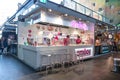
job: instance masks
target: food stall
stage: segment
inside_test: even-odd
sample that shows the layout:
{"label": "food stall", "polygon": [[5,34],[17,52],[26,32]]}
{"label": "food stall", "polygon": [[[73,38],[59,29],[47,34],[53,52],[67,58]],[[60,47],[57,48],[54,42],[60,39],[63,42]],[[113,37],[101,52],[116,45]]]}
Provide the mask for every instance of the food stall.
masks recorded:
{"label": "food stall", "polygon": [[114,34],[114,39],[117,44],[117,50],[120,51],[120,31],[116,31],[118,32]]}
{"label": "food stall", "polygon": [[113,37],[113,33],[110,31],[106,30],[106,29],[105,25],[100,24],[102,25],[97,25],[97,28],[99,29],[96,29],[95,34],[95,49],[96,47],[95,51],[95,55],[98,55],[107,53],[112,51],[112,45]]}
{"label": "food stall", "polygon": [[[23,25],[23,23],[19,22],[18,37],[18,58],[30,66],[35,69],[38,69],[44,65],[46,65],[51,62],[48,62],[48,58],[43,56],[45,56],[47,53],[47,56],[54,54],[60,57],[59,54],[63,54],[62,56],[67,53],[72,54],[72,56],[74,56],[76,54],[83,54],[83,58],[85,59],[92,58],[94,55],[94,24],[90,22],[77,21],[72,19],[64,19],[62,16],[61,18],[57,16],[52,16],[51,21],[50,18],[52,14],[46,15],[45,14],[47,12],[44,12],[44,16],[43,15],[41,12],[41,20],[39,23],[26,26]],[[54,59],[54,57],[53,56],[53,61],[57,61],[60,58]],[[80,40],[81,41],[77,40],[77,39],[79,35]],[[69,39],[67,39],[67,37],[69,34]],[[57,19],[57,23],[55,22]],[[62,24],[60,23],[61,21],[62,23]],[[74,58],[74,57],[71,58],[75,59]],[[49,21],[48,19],[49,16]]]}

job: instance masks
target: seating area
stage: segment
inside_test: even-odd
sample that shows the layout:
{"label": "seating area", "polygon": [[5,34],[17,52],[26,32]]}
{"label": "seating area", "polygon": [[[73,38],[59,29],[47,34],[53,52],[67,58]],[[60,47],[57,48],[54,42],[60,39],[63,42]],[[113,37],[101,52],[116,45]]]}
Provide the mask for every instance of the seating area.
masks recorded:
{"label": "seating area", "polygon": [[[60,54],[57,53],[56,55],[56,51],[53,50],[52,52],[48,51],[43,52],[42,57],[42,59],[40,59],[44,62],[42,62],[42,66],[44,66],[44,70],[41,66],[40,73],[41,73],[45,75],[44,79],[45,78],[47,78],[47,76],[51,75],[49,74],[63,73],[67,74],[68,73],[71,71],[75,72],[73,73],[81,74],[81,72],[84,72],[84,68],[85,64],[84,63],[84,59],[82,53],[81,55],[75,54],[74,55],[69,53],[65,53],[68,51],[64,50],[60,50],[60,52],[59,50]],[[46,60],[43,60],[44,59]]]}

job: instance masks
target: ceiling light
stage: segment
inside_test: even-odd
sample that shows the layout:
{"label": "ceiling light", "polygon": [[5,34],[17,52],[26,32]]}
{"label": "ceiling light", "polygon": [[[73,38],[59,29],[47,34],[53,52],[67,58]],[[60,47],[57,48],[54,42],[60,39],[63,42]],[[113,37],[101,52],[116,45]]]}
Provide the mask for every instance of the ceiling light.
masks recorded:
{"label": "ceiling light", "polygon": [[52,9],[48,9],[49,12],[52,12]]}
{"label": "ceiling light", "polygon": [[68,14],[63,14],[66,16],[68,16]]}
{"label": "ceiling light", "polygon": [[79,20],[82,20],[80,17]]}

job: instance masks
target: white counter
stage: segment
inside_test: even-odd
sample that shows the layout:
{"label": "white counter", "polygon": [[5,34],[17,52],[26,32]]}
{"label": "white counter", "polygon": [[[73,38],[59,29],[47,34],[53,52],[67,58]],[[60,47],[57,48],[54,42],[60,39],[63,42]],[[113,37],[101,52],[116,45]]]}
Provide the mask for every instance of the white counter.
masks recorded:
{"label": "white counter", "polygon": [[[72,46],[51,46],[47,47],[49,46],[44,46],[36,47],[32,46],[18,45],[18,58],[30,66],[35,69],[39,69],[39,68],[55,61],[59,61],[58,62],[62,59],[61,58],[65,57],[63,55],[67,53],[74,55],[76,53],[82,54],[80,53],[83,52],[81,53],[85,52],[84,59],[93,57],[94,56],[93,52],[94,54],[93,48],[95,47],[92,45],[88,45]],[[57,55],[52,58],[48,58],[48,56],[51,56],[48,54],[53,54]],[[90,49],[90,52],[86,50]],[[52,60],[47,60],[50,59]],[[73,58],[74,60],[74,57]]]}

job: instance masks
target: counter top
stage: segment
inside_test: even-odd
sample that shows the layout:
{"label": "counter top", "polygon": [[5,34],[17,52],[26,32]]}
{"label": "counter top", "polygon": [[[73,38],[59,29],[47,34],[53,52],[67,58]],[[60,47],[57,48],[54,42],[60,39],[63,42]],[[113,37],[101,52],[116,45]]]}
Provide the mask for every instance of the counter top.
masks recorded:
{"label": "counter top", "polygon": [[22,46],[26,46],[29,47],[27,46],[32,47],[37,47],[35,48],[40,47],[72,47],[73,46],[73,47],[77,46],[75,47],[80,46],[95,46],[93,45],[89,45],[91,44],[86,45],[82,44],[78,45],[73,45],[64,46],[58,45],[60,46],[56,45],[58,46],[46,46],[48,45],[36,46],[28,45],[24,45],[18,44]]}
{"label": "counter top", "polygon": [[[61,46],[39,46],[35,47],[30,45],[20,45],[19,43],[18,48],[19,46],[18,53],[18,58],[23,61],[28,65],[35,69],[39,69],[41,67],[45,64],[49,64],[48,60],[48,56],[54,55],[57,57],[52,56],[52,60],[57,61],[61,61],[60,58],[61,60],[60,56],[66,56],[64,55],[66,54],[70,54],[72,55],[72,59],[75,60],[76,56],[75,58],[75,54],[84,54],[83,59],[92,58],[94,54],[94,49],[93,51],[94,45],[77,45]],[[79,59],[79,57],[76,58]],[[50,64],[52,62],[51,60]],[[65,57],[61,57],[63,58]]]}

